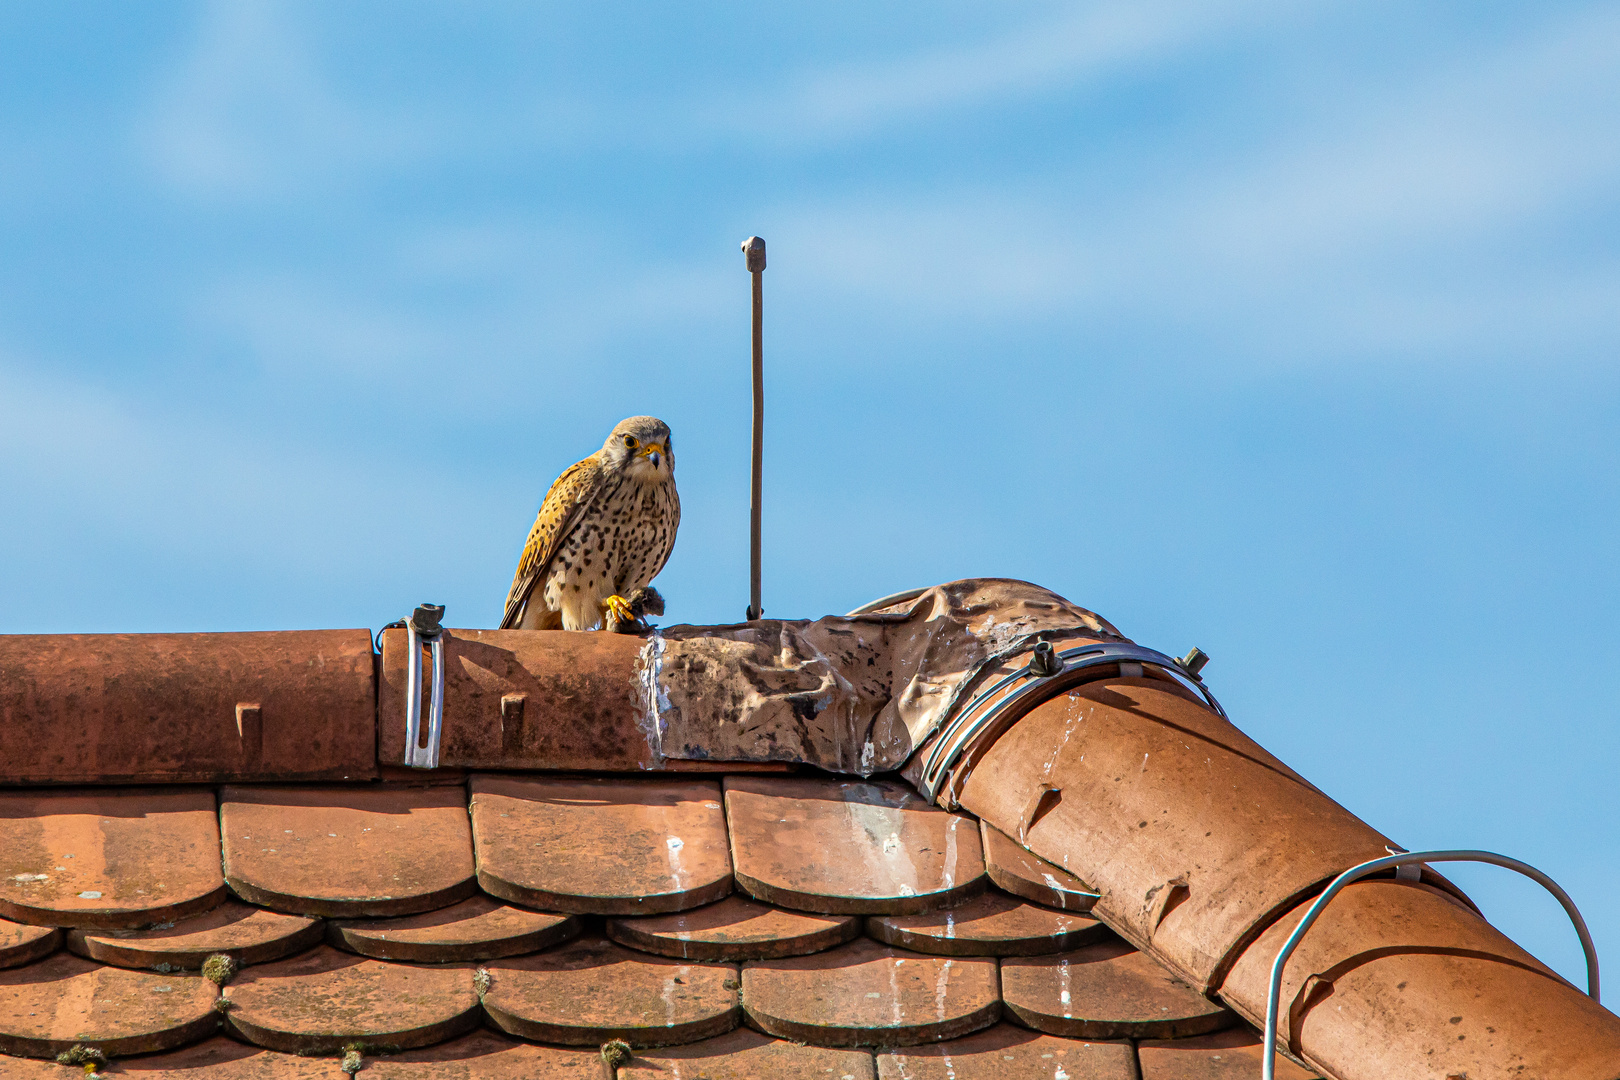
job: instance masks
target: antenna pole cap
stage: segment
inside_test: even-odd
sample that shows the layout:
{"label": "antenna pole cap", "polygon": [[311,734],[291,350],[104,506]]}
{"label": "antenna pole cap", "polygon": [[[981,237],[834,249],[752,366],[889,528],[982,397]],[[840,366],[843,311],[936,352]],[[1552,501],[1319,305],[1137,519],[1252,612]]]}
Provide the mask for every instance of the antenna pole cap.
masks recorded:
{"label": "antenna pole cap", "polygon": [[745,253],[747,270],[752,273],[759,273],[766,269],[766,242],[760,236],[752,236],[741,243],[741,250]]}

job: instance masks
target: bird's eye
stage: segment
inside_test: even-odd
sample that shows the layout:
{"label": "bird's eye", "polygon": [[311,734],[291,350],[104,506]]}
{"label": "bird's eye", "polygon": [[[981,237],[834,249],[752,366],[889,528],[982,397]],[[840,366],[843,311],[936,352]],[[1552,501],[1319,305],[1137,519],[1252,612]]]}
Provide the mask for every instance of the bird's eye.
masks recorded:
{"label": "bird's eye", "polygon": [[626,435],[624,438],[624,444],[626,448],[634,449],[637,444],[637,440],[632,436]]}

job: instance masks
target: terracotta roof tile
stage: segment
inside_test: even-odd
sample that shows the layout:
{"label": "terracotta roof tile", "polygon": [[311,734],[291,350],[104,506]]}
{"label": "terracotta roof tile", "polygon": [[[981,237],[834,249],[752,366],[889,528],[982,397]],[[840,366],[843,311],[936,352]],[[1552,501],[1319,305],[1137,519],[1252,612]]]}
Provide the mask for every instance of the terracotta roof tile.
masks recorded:
{"label": "terracotta roof tile", "polygon": [[771,1034],[825,1046],[884,1046],[911,1045],[956,1037],[992,1024],[1002,1015],[994,959],[936,957],[893,949],[863,938],[831,951],[804,957],[751,962],[743,967],[743,1003],[752,1024]]}
{"label": "terracotta roof tile", "polygon": [[[1138,1044],[1141,1080],[1250,1080],[1261,1075],[1261,1040],[1251,1029],[1239,1028],[1191,1038],[1169,1041],[1144,1041]],[[1315,1080],[1316,1076],[1278,1054],[1276,1061],[1276,1076],[1281,1080]]]}
{"label": "terracotta roof tile", "polygon": [[1176,979],[1148,957],[1116,939],[1062,955],[1006,959],[1001,967],[1002,992],[1008,1011],[1022,1024],[1048,1033],[1079,1038],[1172,1038],[1203,1034],[1236,1024],[1236,1015]]}
{"label": "terracotta roof tile", "polygon": [[220,812],[226,881],[239,897],[274,909],[301,914],[333,916],[390,916],[433,910],[475,893],[472,847],[463,789],[455,787],[334,787],[280,788],[228,786],[222,789]]}
{"label": "terracotta roof tile", "polygon": [[546,910],[615,915],[651,914],[685,910],[718,900],[733,890],[733,880],[718,782],[707,780],[574,779],[477,776],[471,781],[473,829],[477,844],[479,881],[485,891],[505,899]]}
{"label": "terracotta roof tile", "polygon": [[220,840],[212,790],[131,788],[98,793],[0,791],[0,915],[19,922],[67,927],[120,928],[167,921],[213,907],[226,897],[216,855]]}
{"label": "terracotta roof tile", "polygon": [[200,969],[209,955],[223,952],[243,963],[262,963],[302,951],[321,941],[322,927],[318,919],[279,913],[230,900],[203,914],[141,931],[69,931],[65,939],[68,950],[110,965],[134,968]]}
{"label": "terracotta roof tile", "polygon": [[1103,924],[1084,915],[1063,913],[1030,904],[998,891],[989,891],[956,907],[920,915],[868,917],[866,930],[875,939],[899,947],[932,954],[955,956],[1028,956],[1054,953],[1076,948],[1112,936]]}
{"label": "terracotta roof tile", "polygon": [[29,963],[52,952],[60,942],[61,932],[54,927],[34,926],[16,923],[0,919],[0,969],[18,966]]}
{"label": "terracotta roof tile", "polygon": [[328,925],[328,940],[337,947],[375,958],[431,963],[483,960],[535,952],[573,938],[581,932],[581,921],[575,916],[536,912],[508,905],[481,894],[447,908],[426,913],[390,919],[333,922]]}
{"label": "terracotta roof tile", "polygon": [[602,1080],[607,1075],[602,1058],[595,1048],[589,1050],[533,1045],[483,1029],[430,1048],[364,1059],[363,1080]]}
{"label": "terracotta roof tile", "polygon": [[1067,911],[1089,912],[1099,895],[1079,878],[1060,867],[1039,857],[984,820],[980,824],[988,875],[995,884],[1008,892],[1037,903]]}
{"label": "terracotta roof tile", "polygon": [[725,782],[727,816],[738,883],[756,898],[788,907],[831,913],[896,914],[923,912],[959,902],[983,888],[986,881],[978,828],[972,819],[938,810],[904,784],[891,781],[844,781],[728,775]]}
{"label": "terracotta roof tile", "polygon": [[680,1077],[708,1080],[875,1080],[873,1056],[868,1051],[817,1047],[767,1037],[744,1027],[730,1033],[685,1046],[659,1049],[637,1054],[619,1073],[619,1080],[675,1080]]}
{"label": "terracotta roof tile", "polygon": [[736,894],[714,904],[678,914],[609,920],[606,928],[609,937],[631,948],[684,959],[739,961],[802,955],[828,949],[859,936],[863,925],[860,916],[816,914],[783,910]]}
{"label": "terracotta roof tile", "polygon": [[585,938],[546,953],[491,962],[487,967],[492,982],[484,997],[485,1010],[498,1028],[527,1038],[570,1045],[596,1045],[616,1037],[639,1047],[691,1042],[728,1031],[740,1022],[735,966],[681,961],[631,951],[602,938]]}
{"label": "terracotta roof tile", "polygon": [[230,1030],[255,1044],[284,1052],[334,1052],[353,1042],[409,1048],[435,1044],[476,1027],[480,1019],[472,965],[421,966],[375,960],[344,953],[324,945],[295,958],[245,969],[223,992],[232,1004],[227,1014]]}
{"label": "terracotta roof tile", "polygon": [[1001,1080],[1014,1077],[1029,1080],[1137,1080],[1135,1057],[1130,1042],[1079,1041],[1045,1035],[1003,1023],[966,1037],[932,1045],[880,1053],[877,1058],[879,1080]]}
{"label": "terracotta roof tile", "polygon": [[198,1039],[218,1029],[219,1016],[214,1007],[218,988],[200,976],[144,973],[104,966],[63,951],[31,965],[0,971],[0,1052],[30,1056],[51,1056],[80,1043],[114,1054],[144,1053],[176,1047]]}
{"label": "terracotta roof tile", "polygon": [[[117,1060],[109,1071],[113,1075],[127,1075],[140,1080],[347,1080],[335,1060],[305,1058],[266,1050],[239,1042],[225,1036],[217,1036],[194,1045],[150,1056]],[[67,1080],[71,1075],[52,1063],[53,1080]]]}

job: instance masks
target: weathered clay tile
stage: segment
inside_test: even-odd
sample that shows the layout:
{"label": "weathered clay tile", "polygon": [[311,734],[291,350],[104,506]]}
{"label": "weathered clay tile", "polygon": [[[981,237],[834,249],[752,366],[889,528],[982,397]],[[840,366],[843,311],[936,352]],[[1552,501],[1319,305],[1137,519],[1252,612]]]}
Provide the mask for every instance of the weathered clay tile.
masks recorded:
{"label": "weathered clay tile", "polygon": [[332,1053],[353,1042],[411,1048],[439,1043],[478,1026],[478,999],[471,965],[425,967],[368,959],[321,946],[295,958],[245,969],[223,991],[230,1002],[228,1024],[238,1035],[258,1045],[284,1052]]}
{"label": "weathered clay tile", "polygon": [[[1251,1080],[1262,1075],[1261,1041],[1258,1035],[1245,1026],[1212,1034],[1169,1041],[1143,1041],[1138,1044],[1141,1080]],[[1316,1075],[1300,1067],[1279,1054],[1276,1058],[1276,1076],[1281,1080],[1315,1080]]]}
{"label": "weathered clay tile", "polygon": [[[119,1060],[106,1072],[114,1076],[126,1075],[141,1080],[347,1080],[337,1059],[297,1057],[244,1044],[224,1036],[217,1036],[196,1044],[160,1054]],[[57,1075],[51,1080],[69,1080],[73,1076],[57,1066]],[[0,1076],[6,1075],[0,1065]]]}
{"label": "weathered clay tile", "polygon": [[0,682],[0,783],[174,783],[252,779],[292,781],[360,779],[376,776],[375,682],[370,631],[346,630],[164,634],[10,635],[4,642],[4,674]]}
{"label": "weathered clay tile", "polygon": [[728,775],[725,785],[732,851],[739,885],[757,898],[784,906],[827,913],[910,914],[955,904],[983,888],[986,882],[979,831],[972,819],[938,810],[904,784],[888,781],[854,781]]}
{"label": "weathered clay tile", "polygon": [[784,910],[734,894],[714,904],[677,914],[608,920],[607,936],[637,950],[685,959],[738,961],[801,955],[821,951],[849,941],[861,933],[861,918],[853,915],[824,915]]}
{"label": "weathered clay tile", "polygon": [[328,927],[328,939],[334,946],[375,958],[430,963],[482,960],[539,951],[577,936],[581,929],[579,917],[530,911],[514,907],[480,894],[445,909],[392,919],[332,922]]}
{"label": "weathered clay tile", "polygon": [[1089,912],[1099,896],[1084,881],[1060,867],[1039,857],[982,819],[980,823],[987,870],[991,880],[1005,891],[1040,904],[1071,912]]}
{"label": "weathered clay tile", "polygon": [[0,917],[26,923],[98,929],[132,927],[171,920],[212,908],[226,897],[218,859],[219,833],[212,791],[133,788],[98,792],[0,791]]}
{"label": "weathered clay tile", "polygon": [[63,951],[34,964],[0,972],[0,1052],[30,1056],[52,1056],[80,1042],[117,1055],[159,1051],[194,1041],[217,1029],[220,1017],[214,1008],[218,988],[200,976],[151,974],[104,966]]}
{"label": "weathered clay tile", "polygon": [[771,1038],[741,1027],[725,1035],[684,1046],[639,1052],[619,1071],[618,1080],[676,1080],[687,1077],[714,1080],[875,1080],[874,1062],[869,1051],[818,1047]]}
{"label": "weathered clay tile", "polygon": [[54,951],[61,938],[61,932],[53,927],[37,926],[15,923],[0,918],[0,968],[16,967],[29,963]]}
{"label": "weathered clay tile", "polygon": [[932,1045],[881,1052],[876,1056],[879,1080],[1105,1080],[1137,1080],[1133,1051],[1130,1042],[1080,1041],[1045,1035],[1004,1023],[966,1037]]}
{"label": "weathered clay tile", "polygon": [[544,954],[494,961],[487,965],[491,983],[483,998],[486,1012],[497,1027],[525,1038],[568,1045],[596,1045],[616,1037],[639,1047],[691,1042],[732,1030],[740,1020],[735,966],[686,962],[632,952],[602,938],[585,938]]}
{"label": "weathered clay tile", "polygon": [[985,958],[946,958],[896,950],[862,938],[837,949],[805,957],[758,961],[743,966],[743,1004],[752,1024],[767,1033],[823,1046],[905,1046],[954,1038],[993,1024],[1002,1015],[997,990],[996,960]]}
{"label": "weathered clay tile", "polygon": [[542,910],[613,915],[657,914],[685,910],[718,900],[733,890],[732,873],[718,783],[707,780],[517,778],[478,776],[471,781],[473,830],[476,839],[479,883],[492,895]]}
{"label": "weathered clay tile", "polygon": [[1078,1038],[1177,1038],[1216,1031],[1237,1023],[1236,1015],[1175,978],[1153,960],[1116,939],[1059,955],[1006,959],[1001,966],[1002,996],[1008,1011],[1022,1024],[1052,1034]]}
{"label": "weathered clay tile", "polygon": [[404,915],[444,907],[475,893],[471,836],[466,813],[464,790],[458,787],[286,788],[222,787],[220,815],[226,879],[237,896],[286,913],[347,917]]}
{"label": "weathered clay tile", "polygon": [[174,923],[143,931],[69,931],[66,944],[73,952],[110,965],[133,968],[199,969],[210,954],[225,953],[247,965],[278,959],[306,949],[321,940],[322,928],[318,919],[280,913],[230,900],[209,911]]}
{"label": "weathered clay tile", "polygon": [[874,938],[888,944],[931,954],[955,956],[1028,956],[1048,954],[1076,948],[1112,936],[1103,924],[1083,914],[1068,914],[1033,905],[993,889],[954,908],[917,915],[873,916],[867,919],[867,932]]}
{"label": "weathered clay tile", "polygon": [[599,1050],[532,1045],[484,1029],[451,1041],[421,1050],[364,1058],[362,1071],[366,1080],[601,1080],[608,1075]]}

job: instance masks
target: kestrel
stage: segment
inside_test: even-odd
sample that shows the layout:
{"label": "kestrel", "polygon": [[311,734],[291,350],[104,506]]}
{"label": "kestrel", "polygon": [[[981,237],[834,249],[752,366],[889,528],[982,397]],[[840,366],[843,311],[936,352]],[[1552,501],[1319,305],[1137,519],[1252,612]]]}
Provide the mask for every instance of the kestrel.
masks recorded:
{"label": "kestrel", "polygon": [[600,450],[570,467],[551,485],[528,536],[506,603],[501,628],[591,630],[604,622],[625,623],[635,617],[627,596],[647,586],[664,566],[673,548],[680,519],[680,506],[673,473],[674,463],[669,426],[652,416],[636,416],[617,423]]}

